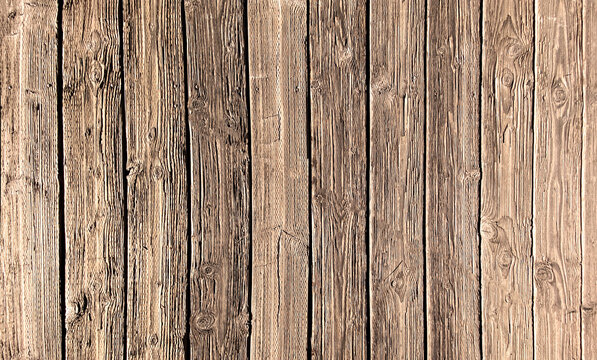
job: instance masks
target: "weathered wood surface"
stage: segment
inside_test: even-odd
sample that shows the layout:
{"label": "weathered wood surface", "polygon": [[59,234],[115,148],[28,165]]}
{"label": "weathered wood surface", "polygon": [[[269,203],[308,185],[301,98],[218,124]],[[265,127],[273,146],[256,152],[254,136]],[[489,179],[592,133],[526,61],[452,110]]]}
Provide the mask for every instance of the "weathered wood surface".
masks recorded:
{"label": "weathered wood surface", "polygon": [[489,359],[533,359],[533,319],[532,315],[533,291],[532,237],[533,151],[534,37],[534,2],[514,0],[483,1],[483,17],[482,118],[482,130],[481,233],[483,356]]}
{"label": "weathered wood surface", "polygon": [[124,348],[124,261],[124,212],[123,131],[120,53],[120,39],[118,9],[118,1],[87,0],[66,3],[63,9],[64,58],[63,64],[63,105],[65,218],[66,236],[66,285],[66,357],[74,359],[122,359]]}
{"label": "weathered wood surface", "polygon": [[184,339],[187,332],[186,307],[188,270],[187,263],[188,226],[187,203],[186,145],[184,63],[181,10],[181,2],[161,0],[125,0],[123,6],[124,71],[127,157],[126,168],[128,219],[127,358],[160,359],[183,359],[185,354]]}
{"label": "weathered wood surface", "polygon": [[309,283],[309,162],[307,158],[307,52],[307,1],[250,0],[248,4],[248,21],[252,162],[252,246],[253,250],[252,289],[252,314],[251,359],[274,359],[307,358]]}
{"label": "weathered wood surface", "polygon": [[481,355],[480,312],[479,215],[479,205],[480,156],[479,152],[480,118],[479,98],[480,72],[480,8],[478,2],[459,2],[457,7],[451,0],[428,1],[427,86],[426,176],[426,209],[427,327],[428,355],[432,358],[479,359]]}
{"label": "weathered wood surface", "polygon": [[583,108],[581,55],[582,33],[582,2],[570,0],[538,1],[536,9],[536,45],[535,69],[536,73],[534,135],[534,222],[533,226],[534,286],[534,353],[536,359],[581,359],[581,353],[581,241],[581,177]]}
{"label": "weathered wood surface", "polygon": [[371,104],[370,127],[370,229],[371,265],[370,269],[371,313],[371,356],[376,359],[398,358],[405,359],[424,359],[425,330],[424,325],[424,270],[425,266],[423,228],[425,169],[424,159],[425,147],[425,73],[424,69],[425,41],[425,2],[416,0],[404,1],[375,1],[370,4],[370,100]]}
{"label": "weathered wood surface", "polygon": [[187,35],[188,103],[191,155],[191,218],[192,238],[191,279],[190,354],[193,359],[247,358],[250,320],[249,296],[250,282],[249,272],[250,246],[250,196],[249,129],[246,86],[245,25],[243,0],[201,0],[185,2],[185,10]]}
{"label": "weathered wood surface", "polygon": [[57,34],[57,1],[41,0],[34,3],[14,0],[1,0],[0,5],[0,112],[1,134],[0,231],[0,359],[58,359],[62,356],[61,341],[61,308],[59,236],[59,198],[60,190],[58,169],[59,149],[57,74],[58,47]]}

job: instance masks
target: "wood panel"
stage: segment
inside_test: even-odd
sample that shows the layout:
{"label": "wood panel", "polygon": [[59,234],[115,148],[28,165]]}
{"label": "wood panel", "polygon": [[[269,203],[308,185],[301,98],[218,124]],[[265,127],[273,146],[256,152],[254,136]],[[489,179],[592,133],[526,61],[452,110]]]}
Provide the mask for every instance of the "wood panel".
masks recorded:
{"label": "wood panel", "polygon": [[482,129],[481,234],[483,354],[485,358],[494,359],[521,358],[530,360],[533,356],[533,316],[532,311],[533,277],[532,251],[533,135],[534,51],[534,1],[492,1],[483,1],[483,16],[482,119]]}
{"label": "wood panel", "polygon": [[597,304],[597,74],[595,70],[597,66],[597,5],[595,1],[586,0],[582,3],[584,7],[583,18],[584,99],[583,120],[582,181],[581,185],[582,191],[582,303],[581,311],[582,339],[581,355],[586,359],[597,358]]}
{"label": "wood panel", "polygon": [[190,323],[191,359],[233,358],[244,359],[248,357],[249,313],[250,206],[249,127],[247,106],[244,2],[239,0],[201,0],[185,2],[185,13],[187,34],[188,104],[191,146],[192,253],[191,268],[191,318]]}
{"label": "wood panel", "polygon": [[309,283],[309,160],[307,156],[307,58],[306,50],[307,22],[307,1],[251,0],[248,4],[248,21],[252,162],[252,246],[253,250],[252,285],[252,311],[251,358],[258,359],[307,358]]}
{"label": "wood panel", "polygon": [[582,141],[582,88],[581,84],[582,2],[570,0],[538,1],[536,10],[536,76],[534,146],[534,310],[535,359],[580,359],[580,354],[581,248],[581,163]]}
{"label": "wood panel", "polygon": [[59,220],[60,187],[58,173],[59,144],[58,139],[57,52],[57,1],[41,0],[34,3],[14,0],[1,0],[0,5],[0,113],[1,130],[0,261],[0,338],[0,359],[30,358],[58,359],[62,356],[61,341],[60,287]]}
{"label": "wood panel", "polygon": [[123,3],[124,72],[127,157],[126,168],[128,215],[127,358],[162,359],[184,359],[184,338],[186,334],[186,323],[188,216],[186,157],[184,78],[184,64],[181,15],[181,2],[158,0],[128,0]]}
{"label": "wood panel", "polygon": [[122,132],[123,127],[121,95],[120,39],[117,1],[88,0],[79,2],[67,2],[63,8],[64,59],[63,64],[63,113],[65,189],[66,263],[66,357],[77,359],[122,359],[125,339],[124,324],[124,208]]}
{"label": "wood panel", "polygon": [[428,2],[427,105],[426,158],[426,207],[427,325],[428,353],[431,358],[480,359],[480,300],[479,237],[478,233],[480,161],[479,147],[480,127],[479,89],[480,81],[480,10],[478,2],[454,2],[446,0]]}
{"label": "wood panel", "polygon": [[425,98],[425,75],[424,64],[425,42],[425,3],[417,0],[403,1],[375,1],[370,3],[370,102],[371,106],[370,129],[370,226],[371,265],[370,269],[371,309],[371,358],[423,359],[424,355],[424,265],[423,212],[424,208]]}
{"label": "wood panel", "polygon": [[367,336],[368,332],[367,219],[367,74],[366,64],[367,2],[362,0],[323,0],[310,2],[309,14],[311,103],[312,196],[312,332],[311,336],[312,356],[327,358],[366,358],[368,353]]}

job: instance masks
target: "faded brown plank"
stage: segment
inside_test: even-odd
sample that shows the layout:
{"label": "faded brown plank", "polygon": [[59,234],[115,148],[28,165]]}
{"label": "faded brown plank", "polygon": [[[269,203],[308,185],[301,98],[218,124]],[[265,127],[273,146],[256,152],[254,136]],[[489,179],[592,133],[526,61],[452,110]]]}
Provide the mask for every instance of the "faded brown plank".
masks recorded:
{"label": "faded brown plank", "polygon": [[383,1],[373,0],[370,5],[371,107],[370,126],[371,130],[370,145],[371,152],[370,179],[371,313],[371,358],[423,359],[424,355],[424,278],[423,227],[424,193],[425,79],[424,64],[425,42],[425,2],[416,0],[403,1],[399,0]]}
{"label": "faded brown plank", "polygon": [[313,296],[311,344],[314,358],[366,358],[368,354],[367,335],[368,304],[367,293],[367,240],[366,236],[367,182],[366,127],[367,79],[366,74],[367,0],[324,0],[310,2],[309,16],[311,89],[312,209],[312,292]]}
{"label": "faded brown plank", "polygon": [[536,70],[534,148],[534,313],[535,359],[580,359],[581,256],[581,164],[582,142],[582,88],[581,84],[582,2],[573,0],[547,0],[538,2],[536,8]]}
{"label": "faded brown plank", "polygon": [[431,358],[480,359],[480,325],[479,320],[480,302],[479,235],[478,237],[480,158],[479,150],[480,116],[479,102],[480,64],[480,13],[479,2],[458,2],[440,0],[428,2],[427,106],[426,230],[427,244],[427,325],[428,353]]}
{"label": "faded brown plank", "polygon": [[187,33],[188,102],[191,146],[192,251],[191,272],[191,359],[209,359],[232,358],[244,359],[248,357],[249,311],[250,206],[249,169],[249,126],[247,108],[244,24],[244,2],[240,0],[197,0],[185,2]]}
{"label": "faded brown plank", "polygon": [[253,262],[252,279],[252,316],[251,359],[268,359],[307,358],[307,344],[309,252],[309,163],[307,156],[307,60],[306,55],[307,17],[307,2],[303,0],[250,0],[248,4],[248,21],[252,162],[252,233]]}
{"label": "faded brown plank", "polygon": [[532,233],[533,154],[534,36],[534,2],[530,0],[492,0],[483,2],[483,20],[482,132],[481,233],[483,356],[489,359],[533,359],[532,298],[533,294]]}
{"label": "faded brown plank", "polygon": [[77,359],[122,359],[124,338],[124,251],[123,170],[121,92],[120,41],[118,11],[118,1],[88,0],[77,2],[64,3],[62,24],[64,36],[63,81],[64,146],[66,253],[65,265],[66,277],[66,357]]}
{"label": "faded brown plank", "polygon": [[34,3],[14,0],[1,0],[0,5],[0,120],[1,124],[0,265],[0,359],[60,359],[62,354],[61,345],[59,250],[59,195],[60,189],[58,177],[57,35],[57,2],[52,0],[40,0]]}
{"label": "faded brown plank", "polygon": [[187,246],[187,191],[185,122],[184,109],[184,63],[182,35],[181,2],[158,0],[126,0],[123,5],[124,71],[127,155],[128,215],[127,357],[149,359],[184,359],[184,339],[186,332]]}
{"label": "faded brown plank", "polygon": [[582,306],[581,310],[582,336],[582,354],[585,359],[592,359],[597,358],[597,309],[597,73],[594,69],[597,69],[597,2],[590,0],[583,1],[584,8],[583,19],[584,86],[584,98],[582,174],[582,270]]}

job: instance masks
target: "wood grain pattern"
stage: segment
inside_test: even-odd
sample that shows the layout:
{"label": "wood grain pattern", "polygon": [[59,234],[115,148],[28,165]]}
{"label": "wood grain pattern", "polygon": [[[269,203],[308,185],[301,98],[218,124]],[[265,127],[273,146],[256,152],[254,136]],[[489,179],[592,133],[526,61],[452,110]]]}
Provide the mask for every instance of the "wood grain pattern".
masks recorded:
{"label": "wood grain pattern", "polygon": [[535,359],[580,359],[581,256],[581,164],[582,142],[582,80],[581,76],[582,12],[582,2],[570,0],[539,1],[536,10],[536,74],[534,146],[534,308]]}
{"label": "wood grain pattern", "polygon": [[533,296],[532,232],[533,156],[534,31],[534,10],[533,1],[508,0],[504,1],[484,1],[483,20],[482,115],[482,131],[481,232],[483,354],[486,359],[533,359],[533,319],[532,308]]}
{"label": "wood grain pattern", "polygon": [[128,0],[123,3],[124,29],[124,74],[127,152],[128,215],[127,358],[160,359],[184,359],[184,338],[186,334],[187,249],[188,238],[187,225],[187,193],[185,120],[184,111],[184,64],[181,17],[182,11],[180,2],[160,0]]}
{"label": "wood grain pattern", "polygon": [[244,13],[243,0],[200,0],[185,2],[187,33],[188,102],[191,148],[192,250],[191,275],[191,358],[213,359],[228,358],[244,359],[248,357],[249,307],[250,212],[249,127],[247,108]]}
{"label": "wood grain pattern", "polygon": [[370,62],[371,84],[370,147],[371,151],[370,174],[370,186],[371,308],[371,358],[423,359],[424,355],[424,263],[423,240],[425,124],[425,78],[424,63],[425,41],[425,3],[417,0],[403,1],[374,1],[370,5]]}
{"label": "wood grain pattern", "polygon": [[62,356],[61,335],[59,249],[59,197],[60,189],[58,175],[57,30],[57,2],[50,0],[27,1],[1,0],[0,5],[0,120],[1,124],[0,271],[0,359],[58,359]]}
{"label": "wood grain pattern", "polygon": [[314,358],[366,358],[368,353],[367,334],[368,305],[366,216],[367,202],[367,155],[366,151],[367,105],[367,71],[366,66],[367,2],[362,0],[324,0],[310,2],[309,16],[311,89],[312,209],[312,292],[313,296],[311,345]]}
{"label": "wood grain pattern", "polygon": [[117,1],[89,0],[66,3],[63,8],[64,59],[63,64],[63,112],[65,192],[66,258],[66,357],[76,359],[122,359],[124,347],[124,260],[124,206],[122,133],[123,127],[121,95],[120,39]]}
{"label": "wood grain pattern", "polygon": [[479,237],[478,233],[480,161],[479,147],[480,121],[479,97],[480,59],[480,10],[478,2],[459,2],[457,7],[452,1],[440,0],[436,2],[428,2],[427,106],[427,128],[426,132],[427,150],[426,189],[427,321],[428,355],[433,358],[466,359],[480,359],[480,325],[479,321],[480,301]]}
{"label": "wood grain pattern", "polygon": [[307,358],[308,325],[309,233],[309,161],[307,157],[307,60],[306,47],[307,25],[307,1],[273,0],[250,0],[248,4],[248,22],[252,159],[253,264],[252,277],[252,314],[251,359],[272,359]]}

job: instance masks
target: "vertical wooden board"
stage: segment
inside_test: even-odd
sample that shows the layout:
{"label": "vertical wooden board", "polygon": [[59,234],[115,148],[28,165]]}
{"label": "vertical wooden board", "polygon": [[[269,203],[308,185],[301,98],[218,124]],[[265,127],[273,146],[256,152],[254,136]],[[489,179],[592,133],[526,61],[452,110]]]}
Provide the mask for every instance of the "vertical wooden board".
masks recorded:
{"label": "vertical wooden board", "polygon": [[582,354],[585,359],[597,358],[597,298],[597,161],[597,74],[595,70],[597,66],[597,2],[590,0],[584,0],[583,24],[584,82],[583,152],[582,159],[582,240],[582,316],[581,320],[582,326]]}
{"label": "vertical wooden board", "polygon": [[123,5],[124,27],[124,68],[127,153],[128,219],[127,357],[150,359],[184,359],[184,339],[186,332],[187,251],[188,236],[187,221],[186,129],[184,111],[184,82],[181,3],[176,1],[154,0],[126,0]]}
{"label": "vertical wooden board", "polygon": [[34,3],[12,0],[1,0],[0,5],[0,111],[1,133],[0,264],[0,359],[30,358],[58,359],[62,356],[61,341],[59,246],[59,199],[58,158],[57,47],[57,1],[41,0]]}
{"label": "vertical wooden board", "polygon": [[366,216],[367,202],[367,100],[366,52],[367,34],[367,0],[323,0],[310,2],[309,31],[310,36],[312,187],[312,282],[312,356],[327,358],[366,358],[368,354],[368,304]]}
{"label": "vertical wooden board", "polygon": [[248,358],[249,312],[250,205],[249,138],[246,80],[244,1],[239,0],[200,0],[185,2],[187,39],[188,103],[191,150],[192,251],[191,272],[191,359],[230,358]]}
{"label": "vertical wooden board", "polygon": [[307,60],[306,55],[307,17],[307,1],[273,0],[249,0],[248,5],[248,21],[252,162],[252,246],[253,250],[251,358],[258,359],[307,358],[308,283],[309,275],[309,162],[307,156]]}
{"label": "vertical wooden board", "polygon": [[581,77],[582,19],[582,2],[573,0],[550,0],[536,2],[536,71],[534,145],[534,312],[535,359],[580,359],[581,253],[581,164],[582,142],[582,81]]}
{"label": "vertical wooden board", "polygon": [[440,0],[428,3],[427,105],[427,154],[426,187],[427,315],[428,354],[431,358],[480,359],[480,299],[479,238],[478,234],[480,159],[479,149],[480,119],[479,97],[480,73],[480,10],[478,2],[458,2]]}
{"label": "vertical wooden board", "polygon": [[491,0],[483,2],[483,15],[482,122],[481,155],[482,159],[481,222],[483,356],[492,359],[522,358],[529,359],[533,358],[532,301],[533,288],[532,261],[532,200],[533,182],[532,178],[533,150],[534,39],[534,0]]}
{"label": "vertical wooden board", "polygon": [[424,266],[423,239],[425,123],[425,76],[424,65],[425,43],[425,2],[416,0],[402,1],[397,0],[385,1],[373,0],[370,6],[371,117],[370,212],[371,280],[371,353],[373,358],[423,359],[424,355]]}
{"label": "vertical wooden board", "polygon": [[123,172],[121,92],[120,41],[118,11],[118,1],[88,0],[77,2],[65,2],[63,9],[64,56],[63,61],[63,107],[65,194],[66,257],[65,261],[66,283],[66,357],[77,359],[122,359],[124,338],[124,249]]}

